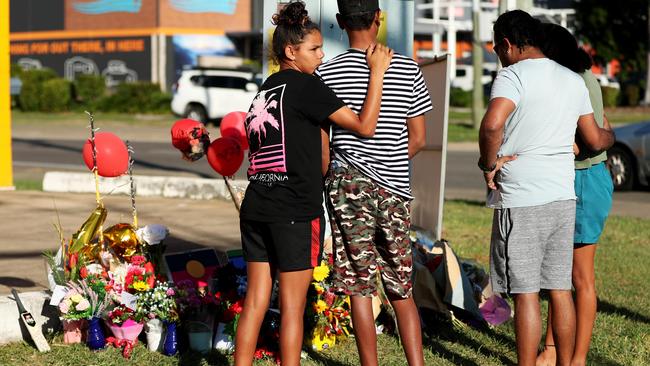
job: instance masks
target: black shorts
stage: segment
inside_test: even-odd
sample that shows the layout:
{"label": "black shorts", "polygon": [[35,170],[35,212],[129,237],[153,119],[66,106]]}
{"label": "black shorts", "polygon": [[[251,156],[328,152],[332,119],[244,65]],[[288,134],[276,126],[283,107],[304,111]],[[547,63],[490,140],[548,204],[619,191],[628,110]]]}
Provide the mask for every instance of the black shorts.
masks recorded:
{"label": "black shorts", "polygon": [[319,266],[324,238],[324,217],[319,217],[313,220],[301,222],[297,221],[285,222],[263,222],[248,220],[241,220],[240,224],[241,236],[244,259],[248,262],[267,262],[275,266],[281,271],[295,271],[313,268]]}

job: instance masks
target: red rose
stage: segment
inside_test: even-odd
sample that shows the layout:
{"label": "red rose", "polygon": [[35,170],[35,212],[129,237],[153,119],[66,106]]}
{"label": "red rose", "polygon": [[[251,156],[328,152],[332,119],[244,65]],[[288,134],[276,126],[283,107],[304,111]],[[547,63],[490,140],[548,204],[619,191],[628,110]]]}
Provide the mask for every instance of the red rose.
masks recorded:
{"label": "red rose", "polygon": [[87,278],[88,274],[88,271],[86,267],[82,267],[79,272],[81,278],[83,279]]}

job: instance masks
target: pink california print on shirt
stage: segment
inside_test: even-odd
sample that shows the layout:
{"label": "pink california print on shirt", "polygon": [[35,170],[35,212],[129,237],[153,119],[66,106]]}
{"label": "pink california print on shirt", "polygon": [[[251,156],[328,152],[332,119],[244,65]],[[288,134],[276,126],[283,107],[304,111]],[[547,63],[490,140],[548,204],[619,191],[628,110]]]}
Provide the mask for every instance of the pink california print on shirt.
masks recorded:
{"label": "pink california print on shirt", "polygon": [[274,182],[286,180],[286,155],[284,135],[284,125],[282,107],[283,94],[286,85],[284,84],[271,89],[260,91],[255,98],[246,117],[246,127],[250,148],[249,158],[250,164],[248,171],[249,180],[272,184]]}

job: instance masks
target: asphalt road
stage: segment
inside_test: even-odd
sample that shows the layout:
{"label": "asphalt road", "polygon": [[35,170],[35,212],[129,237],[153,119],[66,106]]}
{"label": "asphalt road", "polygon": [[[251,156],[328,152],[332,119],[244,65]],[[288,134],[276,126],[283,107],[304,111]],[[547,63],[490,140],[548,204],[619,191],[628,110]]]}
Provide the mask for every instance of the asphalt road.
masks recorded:
{"label": "asphalt road", "polygon": [[[14,137],[12,141],[14,169],[16,177],[22,177],[32,175],[31,179],[36,179],[46,171],[56,170],[73,171],[86,171],[81,152],[84,140],[78,139],[48,139],[29,137]],[[142,175],[172,175],[211,178],[218,177],[217,173],[213,171],[205,158],[193,163],[182,160],[179,152],[174,149],[169,142],[133,141],[135,165],[133,174]],[[478,154],[476,147],[469,144],[449,145],[447,164],[445,197],[449,199],[461,199],[477,201],[484,201],[485,189],[481,174],[476,165]],[[650,192],[647,188],[629,192],[615,192],[613,214],[650,218]],[[244,163],[235,177],[244,180],[247,164],[246,158]]]}

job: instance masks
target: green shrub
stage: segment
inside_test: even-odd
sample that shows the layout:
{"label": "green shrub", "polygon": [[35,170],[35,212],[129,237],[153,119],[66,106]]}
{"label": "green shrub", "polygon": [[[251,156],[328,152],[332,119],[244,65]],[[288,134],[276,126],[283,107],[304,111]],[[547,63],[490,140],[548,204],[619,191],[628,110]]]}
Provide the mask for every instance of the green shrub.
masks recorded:
{"label": "green shrub", "polygon": [[11,77],[21,77],[23,70],[18,64],[10,64],[10,73]]}
{"label": "green shrub", "polygon": [[106,91],[106,86],[104,77],[96,75],[78,75],[73,84],[75,101],[81,104],[85,107],[92,109],[99,99],[105,95]]}
{"label": "green shrub", "polygon": [[639,104],[640,98],[640,89],[638,85],[630,84],[626,84],[623,89],[624,103],[626,105],[632,106],[636,106]]}
{"label": "green shrub", "polygon": [[147,82],[137,82],[135,83],[123,83],[119,85],[113,94],[105,96],[99,100],[97,108],[99,110],[109,112],[134,113],[160,112],[169,111],[171,98],[168,94],[160,92],[159,85]]}
{"label": "green shrub", "polygon": [[617,88],[603,86],[601,89],[603,99],[603,103],[604,107],[615,107],[618,105],[618,101],[620,90]]}
{"label": "green shrub", "polygon": [[23,111],[38,111],[43,110],[42,106],[43,102],[43,85],[46,81],[57,78],[57,74],[51,69],[42,69],[38,70],[33,70],[23,71],[20,76],[22,83],[20,94],[18,99],[20,106]]}
{"label": "green shrub", "polygon": [[71,83],[64,79],[57,78],[55,79],[51,79],[44,82],[42,88],[43,90],[40,110],[46,112],[59,112],[68,110],[71,102]]}
{"label": "green shrub", "polygon": [[450,105],[456,107],[471,107],[472,99],[472,91],[465,91],[459,88],[451,88],[450,93]]}

